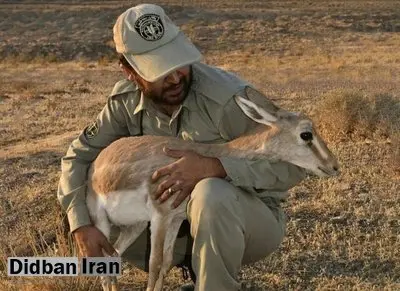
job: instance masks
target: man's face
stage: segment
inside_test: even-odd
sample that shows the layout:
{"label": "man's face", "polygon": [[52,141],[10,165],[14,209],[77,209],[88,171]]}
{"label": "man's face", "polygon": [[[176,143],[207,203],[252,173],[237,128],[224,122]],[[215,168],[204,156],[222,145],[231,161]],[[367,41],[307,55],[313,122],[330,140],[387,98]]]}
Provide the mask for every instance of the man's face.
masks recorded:
{"label": "man's face", "polygon": [[191,84],[192,78],[191,66],[182,67],[171,73],[162,79],[152,83],[146,81],[137,75],[135,76],[136,82],[143,93],[146,97],[151,99],[154,103],[162,105],[177,105],[181,104],[187,96]]}

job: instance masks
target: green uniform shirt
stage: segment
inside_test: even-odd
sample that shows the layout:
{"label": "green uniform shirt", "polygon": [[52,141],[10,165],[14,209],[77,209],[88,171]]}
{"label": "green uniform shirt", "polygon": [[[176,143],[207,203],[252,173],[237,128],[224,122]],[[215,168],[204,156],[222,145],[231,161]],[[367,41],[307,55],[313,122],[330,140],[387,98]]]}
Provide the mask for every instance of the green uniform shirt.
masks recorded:
{"label": "green uniform shirt", "polygon": [[[234,75],[213,67],[199,63],[192,65],[193,79],[189,94],[183,103],[174,114],[170,117],[156,110],[149,99],[145,98],[135,84],[128,80],[119,81],[115,86],[107,103],[93,124],[86,128],[71,144],[61,163],[62,172],[58,189],[58,198],[63,208],[67,213],[70,225],[72,231],[80,227],[91,223],[86,204],[86,186],[88,169],[99,153],[103,149],[119,138],[128,136],[147,135],[177,136],[185,140],[191,140],[204,143],[221,143],[229,141],[247,132],[256,126],[255,122],[248,118],[237,105],[233,97],[237,94],[245,94],[245,89],[248,84]],[[285,192],[304,178],[304,171],[298,167],[285,162],[270,162],[266,160],[253,161],[233,158],[221,157],[220,160],[232,184],[243,188],[258,195],[261,199],[269,197],[284,199],[288,196]]]}

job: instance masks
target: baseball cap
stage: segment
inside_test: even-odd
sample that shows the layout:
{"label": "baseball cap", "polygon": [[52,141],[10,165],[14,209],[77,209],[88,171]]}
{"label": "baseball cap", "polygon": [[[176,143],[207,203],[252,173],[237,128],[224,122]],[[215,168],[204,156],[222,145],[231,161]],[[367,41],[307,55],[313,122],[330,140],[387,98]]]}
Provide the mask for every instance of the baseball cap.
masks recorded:
{"label": "baseball cap", "polygon": [[145,80],[149,82],[154,82],[158,80],[179,68],[202,60],[202,55],[192,43],[169,18],[161,7],[153,4],[142,4],[137,6],[130,8],[119,16],[113,28],[114,38],[117,52],[122,54],[138,74]]}

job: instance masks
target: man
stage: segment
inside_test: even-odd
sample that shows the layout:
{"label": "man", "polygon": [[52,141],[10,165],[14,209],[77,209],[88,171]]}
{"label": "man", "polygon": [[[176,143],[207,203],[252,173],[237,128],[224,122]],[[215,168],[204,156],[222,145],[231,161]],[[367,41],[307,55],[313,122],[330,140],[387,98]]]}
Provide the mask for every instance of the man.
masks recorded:
{"label": "man", "polygon": [[[119,16],[113,30],[116,49],[120,56],[120,65],[127,78],[116,84],[106,105],[93,124],[87,127],[71,145],[66,155],[62,160],[62,172],[58,193],[60,202],[67,213],[72,232],[82,256],[102,256],[102,251],[112,254],[114,249],[99,230],[91,224],[85,201],[87,171],[101,150],[117,139],[126,136],[151,135],[174,135],[186,140],[209,143],[220,143],[228,141],[247,132],[257,125],[247,118],[232,98],[237,94],[247,95],[267,104],[267,99],[259,94],[246,83],[234,75],[201,63],[201,54],[195,47],[171,21],[160,6],[144,4],[129,9]],[[157,188],[157,196],[161,202],[173,196],[175,206],[179,205],[187,196],[191,194],[187,209],[187,213],[190,224],[190,236],[182,236],[178,238],[174,252],[174,265],[180,264],[190,253],[194,272],[197,277],[196,290],[209,291],[238,290],[240,286],[237,276],[241,265],[257,261],[265,257],[277,248],[284,236],[285,222],[280,203],[287,195],[286,191],[304,178],[304,171],[296,166],[282,162],[254,161],[221,157],[217,159],[200,156],[196,153],[167,149],[166,154],[176,158],[176,162],[156,171],[153,176],[154,183],[161,177],[168,176]],[[122,256],[140,268],[147,269],[148,234],[146,230]]]}

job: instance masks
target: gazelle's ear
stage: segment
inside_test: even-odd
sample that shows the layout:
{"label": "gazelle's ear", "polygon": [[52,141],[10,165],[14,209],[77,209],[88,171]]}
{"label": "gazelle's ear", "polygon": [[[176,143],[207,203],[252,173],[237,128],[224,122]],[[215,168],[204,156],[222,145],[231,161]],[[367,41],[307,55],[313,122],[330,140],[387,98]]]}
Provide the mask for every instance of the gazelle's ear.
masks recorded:
{"label": "gazelle's ear", "polygon": [[247,116],[256,122],[270,126],[272,126],[276,121],[277,119],[278,118],[259,107],[254,103],[249,100],[237,95],[236,94],[235,99],[235,100],[238,105]]}

